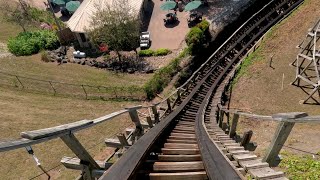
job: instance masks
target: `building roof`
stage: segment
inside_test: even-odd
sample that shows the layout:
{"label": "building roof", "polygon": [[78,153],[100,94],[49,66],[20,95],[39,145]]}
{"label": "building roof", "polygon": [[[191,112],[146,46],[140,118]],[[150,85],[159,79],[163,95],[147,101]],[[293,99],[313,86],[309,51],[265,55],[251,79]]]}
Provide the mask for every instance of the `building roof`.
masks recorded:
{"label": "building roof", "polygon": [[[85,33],[87,28],[89,28],[91,21],[92,16],[94,15],[97,10],[97,6],[98,4],[100,8],[101,7],[108,5],[108,4],[112,6],[114,0],[84,0],[79,7],[68,21],[67,25],[70,29],[72,32]],[[127,0],[129,5],[137,12],[139,12],[143,4],[144,0]]]}

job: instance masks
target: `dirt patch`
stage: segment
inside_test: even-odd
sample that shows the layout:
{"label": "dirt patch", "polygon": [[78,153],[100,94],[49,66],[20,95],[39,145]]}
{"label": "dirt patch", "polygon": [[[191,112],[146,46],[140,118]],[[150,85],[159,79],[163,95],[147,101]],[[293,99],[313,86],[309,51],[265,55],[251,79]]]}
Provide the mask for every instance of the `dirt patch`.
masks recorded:
{"label": "dirt patch", "polygon": [[12,56],[12,54],[8,51],[7,46],[5,43],[1,43],[0,41],[0,58],[9,57],[7,56]]}
{"label": "dirt patch", "polygon": [[[293,62],[299,50],[295,48],[305,37],[308,30],[318,20],[320,12],[320,1],[316,0],[307,1],[287,19],[272,29],[257,54],[253,59],[254,63],[248,67],[245,73],[238,81],[234,87],[231,100],[231,108],[236,108],[245,109],[256,114],[260,114],[269,115],[282,112],[306,112],[310,115],[316,115],[320,114],[320,106],[299,104],[299,101],[307,98],[306,94],[296,87],[289,84],[295,79],[295,68],[288,65]],[[316,124],[296,124],[285,145],[315,153],[320,152],[320,146],[319,131],[320,125]],[[240,132],[251,129],[254,133],[253,138],[258,144],[257,153],[261,155],[269,145],[277,124],[272,122],[259,122],[248,119],[239,121]],[[269,67],[270,56],[274,55],[272,64],[273,68]],[[288,148],[283,149],[297,153],[299,151],[294,151]],[[282,80],[284,85],[282,86]]]}

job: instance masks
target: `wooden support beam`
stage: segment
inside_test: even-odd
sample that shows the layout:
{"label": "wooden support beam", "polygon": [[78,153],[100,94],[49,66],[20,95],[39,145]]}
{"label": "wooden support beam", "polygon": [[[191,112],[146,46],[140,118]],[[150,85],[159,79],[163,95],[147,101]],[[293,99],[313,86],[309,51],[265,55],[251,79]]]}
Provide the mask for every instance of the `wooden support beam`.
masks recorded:
{"label": "wooden support beam", "polygon": [[137,129],[143,130],[143,128],[140,121],[137,111],[138,108],[141,108],[141,106],[136,106],[138,107],[125,108],[129,110],[129,115],[133,123],[134,121],[136,128]]}
{"label": "wooden support beam", "polygon": [[[276,160],[280,151],[281,150],[291,131],[294,126],[295,122],[280,122],[274,134],[274,136],[270,144],[266,154],[263,159],[263,161],[268,162],[271,167],[275,166],[279,163]],[[286,119],[293,119],[300,118],[308,116],[308,114],[303,112],[297,112],[293,113],[284,113],[276,114],[272,116],[275,119],[285,120]]]}
{"label": "wooden support beam", "polygon": [[146,118],[147,122],[149,126],[149,128],[152,128],[153,127],[153,123],[151,117],[149,116],[147,117]]}
{"label": "wooden support beam", "polygon": [[222,110],[220,110],[219,113],[219,120],[218,124],[221,129],[222,127],[223,121],[225,112]]}
{"label": "wooden support beam", "polygon": [[83,178],[86,180],[93,180],[94,178],[91,171],[94,169],[100,169],[100,167],[97,163],[90,155],[78,140],[72,133],[60,137],[65,144],[72,150],[81,161],[81,164],[84,166],[83,171]]}
{"label": "wooden support beam", "polygon": [[109,147],[120,148],[124,147],[123,146],[118,139],[107,138],[106,140],[105,138],[105,144]]}
{"label": "wooden support beam", "polygon": [[232,138],[236,135],[236,131],[239,118],[239,115],[238,114],[234,114],[233,117],[231,126],[229,134],[229,137]]}
{"label": "wooden support beam", "polygon": [[253,131],[251,130],[246,132],[245,132],[241,141],[240,145],[244,147],[246,147],[250,142],[251,138],[253,134]]}
{"label": "wooden support beam", "polygon": [[171,102],[171,101],[168,97],[167,102],[168,112],[171,112],[172,111]]}
{"label": "wooden support beam", "polygon": [[123,133],[119,133],[118,135],[117,133],[117,136],[119,140],[120,144],[121,142],[122,147],[130,146],[124,134]]}
{"label": "wooden support beam", "polygon": [[159,118],[159,114],[157,108],[157,106],[155,105],[153,106],[152,107],[152,111],[154,115],[155,123],[155,124],[159,123],[160,119]]}

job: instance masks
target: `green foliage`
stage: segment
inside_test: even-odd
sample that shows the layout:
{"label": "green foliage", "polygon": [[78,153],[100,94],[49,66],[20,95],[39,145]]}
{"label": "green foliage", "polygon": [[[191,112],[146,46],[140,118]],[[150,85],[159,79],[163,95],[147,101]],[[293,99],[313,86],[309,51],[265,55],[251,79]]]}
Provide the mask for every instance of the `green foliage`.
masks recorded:
{"label": "green foliage", "polygon": [[170,54],[172,51],[168,49],[164,48],[162,48],[155,50],[156,51],[150,49],[142,50],[138,52],[139,56],[142,57],[158,56],[164,56]]}
{"label": "green foliage", "polygon": [[171,61],[168,65],[158,70],[149,81],[145,84],[144,89],[148,99],[150,99],[154,98],[156,94],[161,92],[168,84],[171,80],[172,77],[180,70],[180,66],[179,66],[181,59],[187,55],[188,53],[187,49],[185,49],[185,50],[181,52],[179,56]]}
{"label": "green foliage", "polygon": [[50,62],[50,59],[47,52],[45,51],[41,51],[41,60],[45,62]]}
{"label": "green foliage", "polygon": [[98,9],[93,15],[90,23],[92,28],[87,31],[92,42],[98,46],[102,43],[107,44],[110,49],[118,52],[121,51],[126,51],[135,50],[139,45],[140,25],[140,21],[134,13],[128,13],[133,11],[131,7],[128,4],[127,0],[114,0],[111,7],[111,5],[106,5]]}
{"label": "green foliage", "polygon": [[320,179],[320,161],[316,159],[314,159],[310,156],[300,156],[294,155],[287,153],[283,153],[284,158],[281,162],[279,166],[286,169],[286,173],[289,177],[290,179],[295,180],[313,180]]}
{"label": "green foliage", "polygon": [[199,52],[199,51],[203,46],[205,35],[204,37],[204,32],[198,27],[194,27],[192,28],[191,28],[186,37],[186,39],[185,39],[191,53],[191,54],[195,54]]}
{"label": "green foliage", "polygon": [[148,57],[153,56],[154,52],[154,51],[150,49],[145,49],[147,50],[140,50],[138,53],[139,56],[142,57]]}
{"label": "green foliage", "polygon": [[46,30],[39,30],[41,31],[27,32],[23,32],[18,34],[18,36],[9,39],[8,44],[8,48],[10,52],[18,56],[29,55],[31,55],[39,52],[40,50],[45,49],[53,49],[58,47],[59,43],[58,38],[54,32]]}
{"label": "green foliage", "polygon": [[196,27],[200,28],[203,32],[207,31],[209,29],[210,23],[205,19],[204,18],[201,22],[196,25]]}
{"label": "green foliage", "polygon": [[153,55],[156,56],[164,56],[170,54],[172,51],[168,49],[164,48],[159,48],[161,49],[157,49],[154,53]]}
{"label": "green foliage", "polygon": [[[41,10],[33,7],[29,7],[28,10],[28,14],[32,20],[41,23],[39,22],[44,22],[52,25],[56,25],[56,22],[53,16],[50,12],[50,11]],[[64,23],[59,19],[57,19],[58,22],[60,26],[64,27]]]}

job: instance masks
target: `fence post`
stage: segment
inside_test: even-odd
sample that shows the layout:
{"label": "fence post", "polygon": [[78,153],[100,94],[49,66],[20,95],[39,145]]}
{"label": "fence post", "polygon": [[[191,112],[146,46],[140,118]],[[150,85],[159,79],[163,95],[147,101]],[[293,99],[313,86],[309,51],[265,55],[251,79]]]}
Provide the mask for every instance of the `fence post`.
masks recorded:
{"label": "fence post", "polygon": [[139,136],[143,135],[144,131],[143,133],[143,128],[140,121],[137,111],[137,109],[139,109],[143,106],[139,105],[141,106],[136,106],[128,108],[124,108],[129,110],[129,115],[133,123],[134,121],[136,128],[135,132],[138,137],[141,137]]}
{"label": "fence post", "polygon": [[18,81],[24,90],[25,87],[24,86],[18,77],[19,76],[15,76]]}
{"label": "fence post", "polygon": [[294,119],[303,117],[308,116],[308,114],[303,112],[297,112],[295,113],[281,113],[273,115],[272,118],[280,120],[280,122],[274,134],[274,136],[265,155],[263,159],[263,161],[268,162],[271,167],[277,166],[278,162],[277,163],[277,158],[279,153],[287,139],[295,123],[293,122],[286,122],[282,120]]}
{"label": "fence post", "polygon": [[168,111],[171,112],[172,111],[171,102],[169,98],[167,100]]}
{"label": "fence post", "polygon": [[229,134],[229,137],[232,138],[236,135],[236,130],[239,117],[239,115],[235,113],[234,112],[232,122]]}
{"label": "fence post", "polygon": [[50,85],[54,92],[54,97],[56,94],[56,90],[52,84],[52,82],[50,81],[48,81]]}
{"label": "fence post", "polygon": [[154,127],[153,126],[153,123],[150,116],[146,117],[147,122],[150,128]]}
{"label": "fence post", "polygon": [[225,113],[222,109],[220,110],[219,111],[219,123],[218,124],[221,129],[222,127],[224,117],[224,113]]}
{"label": "fence post", "polygon": [[177,89],[177,100],[179,100],[180,102],[181,98],[181,90],[179,89]]}
{"label": "fence post", "polygon": [[159,114],[157,109],[157,105],[153,105],[152,107],[152,111],[154,115],[155,123],[156,125],[159,121]]}
{"label": "fence post", "polygon": [[86,97],[87,100],[88,98],[87,93],[84,87],[84,85],[81,85]]}

